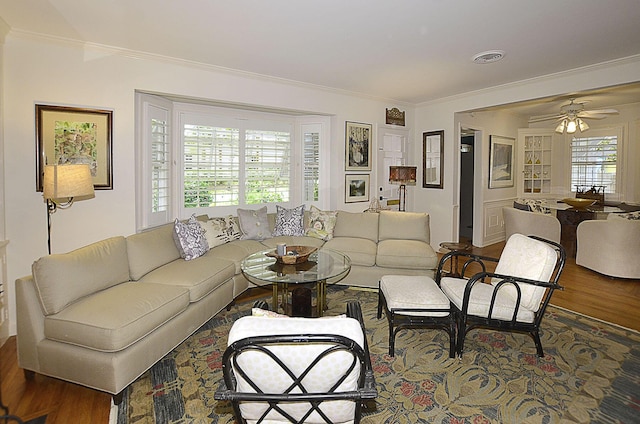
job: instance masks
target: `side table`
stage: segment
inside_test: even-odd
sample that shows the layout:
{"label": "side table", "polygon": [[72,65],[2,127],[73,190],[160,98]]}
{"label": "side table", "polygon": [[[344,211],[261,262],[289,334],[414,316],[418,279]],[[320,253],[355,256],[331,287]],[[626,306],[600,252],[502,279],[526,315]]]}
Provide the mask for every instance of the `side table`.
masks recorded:
{"label": "side table", "polygon": [[[463,242],[441,242],[439,246],[442,248],[452,252],[461,251],[466,251],[471,248],[471,244]],[[458,256],[455,256],[453,260],[450,263],[450,267],[449,274],[452,276],[459,276],[458,267]],[[455,272],[453,271],[455,267]]]}

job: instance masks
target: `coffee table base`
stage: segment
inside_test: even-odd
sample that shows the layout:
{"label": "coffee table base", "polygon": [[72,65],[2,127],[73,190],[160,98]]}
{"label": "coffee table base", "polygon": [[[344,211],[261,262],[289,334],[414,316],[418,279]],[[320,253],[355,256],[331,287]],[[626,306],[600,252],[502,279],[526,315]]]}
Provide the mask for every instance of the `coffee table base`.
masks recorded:
{"label": "coffee table base", "polygon": [[[276,312],[281,308],[286,315],[298,317],[322,317],[324,312],[327,308],[326,299],[326,280],[321,280],[316,283],[299,284],[275,283],[273,285],[272,305]],[[312,289],[308,286],[315,284],[316,292],[316,303],[314,312],[312,297]],[[289,298],[290,286],[294,287],[291,291],[291,303],[289,303]]]}

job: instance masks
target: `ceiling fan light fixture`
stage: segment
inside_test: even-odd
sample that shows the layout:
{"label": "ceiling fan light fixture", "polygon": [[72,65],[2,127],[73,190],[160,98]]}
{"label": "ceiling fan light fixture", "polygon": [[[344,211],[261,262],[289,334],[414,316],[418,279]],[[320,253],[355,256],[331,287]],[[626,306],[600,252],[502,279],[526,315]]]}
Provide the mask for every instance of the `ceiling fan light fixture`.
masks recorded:
{"label": "ceiling fan light fixture", "polygon": [[577,122],[579,130],[582,132],[583,132],[589,129],[589,127],[586,122],[579,118],[578,118],[576,122]]}
{"label": "ceiling fan light fixture", "polygon": [[567,119],[563,119],[558,125],[555,130],[555,132],[562,134],[565,131],[568,121]]}
{"label": "ceiling fan light fixture", "polygon": [[572,134],[576,132],[577,126],[575,120],[569,120],[566,127],[566,132],[570,134]]}
{"label": "ceiling fan light fixture", "polygon": [[472,57],[472,61],[477,64],[486,64],[496,62],[503,59],[505,55],[505,52],[501,50],[491,50],[483,52],[477,54]]}

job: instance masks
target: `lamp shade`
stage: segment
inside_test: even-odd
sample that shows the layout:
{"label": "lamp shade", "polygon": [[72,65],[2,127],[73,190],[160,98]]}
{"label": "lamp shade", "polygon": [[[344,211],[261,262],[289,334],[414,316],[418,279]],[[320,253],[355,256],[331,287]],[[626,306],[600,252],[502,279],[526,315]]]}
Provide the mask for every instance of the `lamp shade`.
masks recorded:
{"label": "lamp shade", "polygon": [[89,196],[94,194],[94,187],[89,165],[84,164],[80,165],[46,165],[44,170],[43,187],[43,197],[46,199],[60,199],[77,197],[82,196]]}
{"label": "lamp shade", "polygon": [[390,166],[389,182],[393,184],[402,184],[415,185],[416,179],[417,167],[413,166]]}

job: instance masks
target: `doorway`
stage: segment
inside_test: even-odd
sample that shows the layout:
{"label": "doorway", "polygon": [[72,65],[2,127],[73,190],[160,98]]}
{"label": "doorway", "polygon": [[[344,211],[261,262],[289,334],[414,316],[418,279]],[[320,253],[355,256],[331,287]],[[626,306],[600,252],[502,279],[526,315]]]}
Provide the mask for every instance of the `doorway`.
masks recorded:
{"label": "doorway", "polygon": [[460,177],[459,181],[460,185],[459,190],[460,195],[459,232],[459,241],[473,244],[473,228],[474,206],[474,165],[475,135],[475,130],[467,128],[461,128],[460,151]]}

